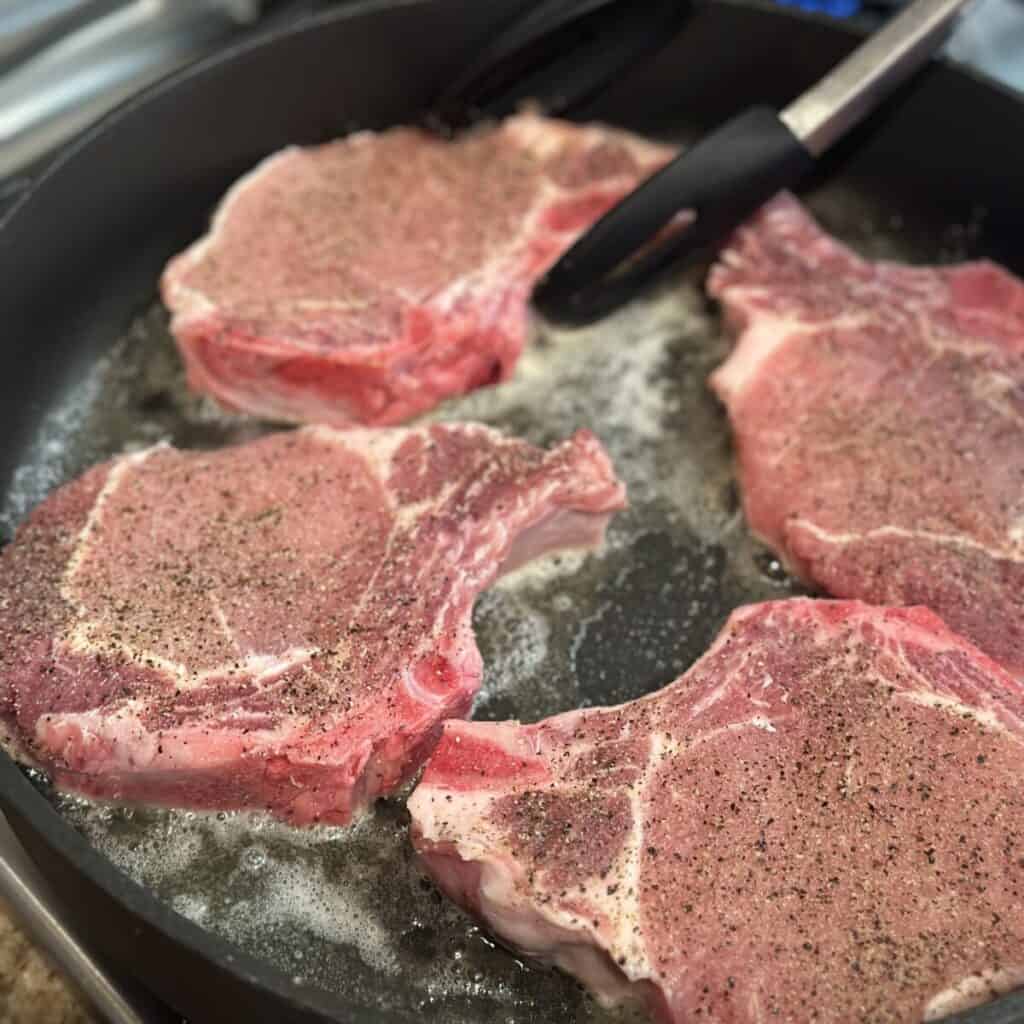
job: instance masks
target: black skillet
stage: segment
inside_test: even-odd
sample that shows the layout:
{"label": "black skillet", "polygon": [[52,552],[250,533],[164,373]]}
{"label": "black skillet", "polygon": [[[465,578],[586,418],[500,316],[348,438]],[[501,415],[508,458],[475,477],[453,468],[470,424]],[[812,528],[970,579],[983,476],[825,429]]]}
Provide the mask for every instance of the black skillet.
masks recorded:
{"label": "black skillet", "polygon": [[[73,147],[23,195],[0,229],[0,312],[7,368],[0,380],[0,486],[8,509],[41,457],[38,442],[53,427],[52,414],[133,317],[151,302],[164,260],[199,234],[213,202],[233,179],[263,155],[287,143],[320,141],[359,126],[378,127],[421,119],[430,100],[478,55],[495,29],[530,5],[520,0],[414,0],[403,5],[359,4],[230,52],[185,71],[118,111]],[[967,247],[1024,273],[1024,100],[972,74],[934,66],[827,159],[809,186],[872,197],[871,216],[884,220],[899,215],[939,259],[952,224],[972,224]],[[161,998],[195,1021],[391,1021],[415,1019],[416,1014],[384,1010],[385,999],[343,997],[293,982],[282,966],[252,958],[180,917],[125,877],[73,830],[10,760],[0,755],[0,801],[12,824],[70,910],[74,923],[118,964],[146,982]],[[703,133],[755,102],[781,107],[819,77],[853,46],[855,34],[823,21],[745,4],[717,3],[700,9],[666,51],[595,100],[582,114],[684,137]],[[1024,999],[1010,997],[963,1017],[975,1024],[1003,1024],[1024,1019]],[[620,671],[641,673],[640,656],[625,655]],[[610,697],[595,676],[587,696],[594,701]]]}

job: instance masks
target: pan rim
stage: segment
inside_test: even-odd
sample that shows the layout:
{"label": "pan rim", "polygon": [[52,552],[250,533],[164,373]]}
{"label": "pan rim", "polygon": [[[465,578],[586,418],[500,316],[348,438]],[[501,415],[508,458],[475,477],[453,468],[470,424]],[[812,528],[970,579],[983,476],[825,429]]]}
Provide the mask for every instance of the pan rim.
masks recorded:
{"label": "pan rim", "polygon": [[[121,121],[190,81],[200,79],[225,64],[240,61],[283,39],[296,37],[323,27],[380,11],[425,5],[431,0],[350,0],[344,8],[309,15],[292,24],[268,28],[211,55],[198,58],[163,76],[120,102],[65,143],[58,152],[27,171],[16,171],[6,182],[16,184],[19,195],[0,216],[0,236],[17,215],[50,180]],[[743,10],[754,10],[828,28],[856,39],[867,35],[863,25],[840,21],[823,14],[788,6],[783,8],[771,0],[699,0],[705,6],[712,4]],[[948,56],[943,56],[930,64],[962,76],[1008,100],[1018,103],[1024,102],[1024,93],[982,71]]]}

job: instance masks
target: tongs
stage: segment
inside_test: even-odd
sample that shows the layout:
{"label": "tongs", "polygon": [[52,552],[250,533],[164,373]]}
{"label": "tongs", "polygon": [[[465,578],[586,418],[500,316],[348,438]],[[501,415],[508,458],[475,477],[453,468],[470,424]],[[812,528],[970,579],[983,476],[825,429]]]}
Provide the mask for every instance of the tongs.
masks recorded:
{"label": "tongs", "polygon": [[704,253],[778,191],[795,184],[815,165],[815,160],[879,105],[882,100],[928,60],[942,42],[967,0],[915,0],[865,41],[823,79],[779,113],[766,106],[756,106],[736,116],[660,170],[607,213],[561,257],[533,289],[535,307],[551,321],[576,325],[595,321],[639,294],[666,270]]}
{"label": "tongs", "polygon": [[514,112],[526,101],[535,102],[546,114],[567,115],[615,82],[623,73],[670,42],[691,12],[690,0],[541,0],[503,29],[436,99],[428,116],[428,126],[449,135],[480,120],[498,118]]}

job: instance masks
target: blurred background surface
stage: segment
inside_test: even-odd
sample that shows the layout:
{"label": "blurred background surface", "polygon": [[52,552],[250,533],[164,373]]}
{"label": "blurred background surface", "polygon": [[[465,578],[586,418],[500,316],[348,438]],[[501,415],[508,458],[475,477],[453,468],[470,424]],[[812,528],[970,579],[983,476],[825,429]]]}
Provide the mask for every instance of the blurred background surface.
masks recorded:
{"label": "blurred background surface", "polygon": [[[0,0],[0,181],[33,164],[119,101],[175,68],[236,42],[253,32],[347,1],[344,0]],[[977,0],[947,48],[951,55],[1024,91],[1024,0]],[[890,0],[778,0],[834,17],[877,23],[891,14],[898,4]]]}

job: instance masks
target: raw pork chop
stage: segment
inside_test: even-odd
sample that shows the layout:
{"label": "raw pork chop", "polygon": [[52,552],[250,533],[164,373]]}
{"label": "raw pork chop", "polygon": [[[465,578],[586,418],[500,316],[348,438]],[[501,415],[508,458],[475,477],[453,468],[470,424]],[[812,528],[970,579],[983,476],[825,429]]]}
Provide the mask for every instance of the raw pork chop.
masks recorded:
{"label": "raw pork chop", "polygon": [[500,573],[554,548],[598,543],[610,513],[624,505],[624,493],[598,440],[582,431],[548,453],[478,425],[455,424],[408,430],[303,430],[212,453],[157,447],[97,466],[41,504],[0,557],[0,708],[18,752],[47,768],[60,785],[105,798],[197,807],[264,807],[297,823],[346,821],[368,801],[395,788],[422,761],[444,718],[468,713],[482,670],[469,619],[474,599]]}
{"label": "raw pork chop", "polygon": [[440,887],[485,920],[505,942],[579,975],[605,1002],[636,996],[663,1022],[894,1022],[936,1018],[1024,981],[1024,688],[926,609],[881,609],[858,603],[793,600],[744,607],[734,614],[710,651],[680,679],[653,695],[616,708],[573,711],[533,725],[449,722],[410,802],[414,842]]}
{"label": "raw pork chop", "polygon": [[670,150],[620,131],[522,115],[450,143],[409,128],[359,133],[314,149],[289,148],[265,161],[231,190],[215,216],[211,233],[170,263],[163,280],[163,293],[192,388],[211,394],[227,406],[270,418],[333,424],[402,422],[447,398],[509,376],[527,337],[527,302],[533,283],[588,225],[670,155]]}
{"label": "raw pork chop", "polygon": [[795,572],[833,594],[882,604],[925,604],[1024,680],[1024,283],[993,264],[979,262],[942,269],[865,262],[824,233],[792,197],[780,196],[736,236],[710,277],[710,288],[740,332],[734,353],[710,380],[725,403],[735,432],[745,509],[751,529],[776,549]]}

